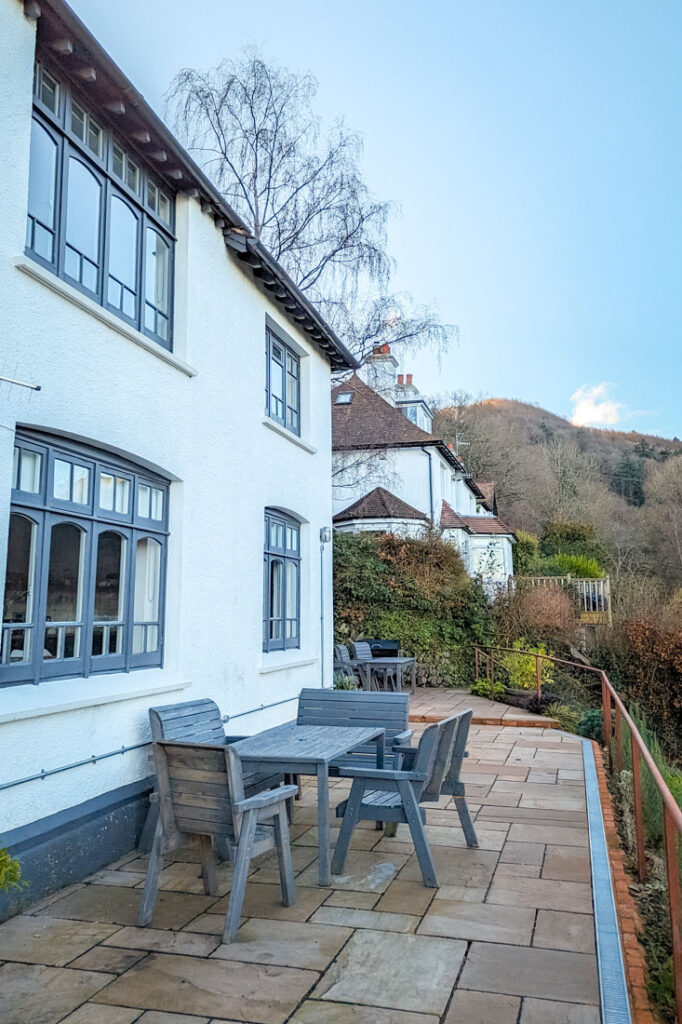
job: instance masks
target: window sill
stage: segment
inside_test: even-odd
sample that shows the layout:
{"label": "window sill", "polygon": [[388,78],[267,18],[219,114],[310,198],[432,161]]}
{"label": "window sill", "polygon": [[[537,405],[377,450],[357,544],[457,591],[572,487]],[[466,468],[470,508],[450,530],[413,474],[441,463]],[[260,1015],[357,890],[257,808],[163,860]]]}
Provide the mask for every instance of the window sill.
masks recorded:
{"label": "window sill", "polygon": [[129,673],[116,673],[91,676],[87,678],[67,678],[47,681],[35,686],[31,684],[11,686],[0,689],[0,724],[32,718],[183,689],[191,683],[169,678],[163,669],[142,669]]}
{"label": "window sill", "polygon": [[263,424],[270,429],[281,436],[286,438],[290,441],[304,450],[311,454],[316,454],[318,449],[275,421],[265,415],[262,419]]}
{"label": "window sill", "polygon": [[85,311],[124,337],[189,377],[195,377],[198,371],[138,331],[92,300],[28,257],[20,256],[14,260],[15,266],[23,273],[47,286],[51,290]]}
{"label": "window sill", "polygon": [[303,667],[318,663],[319,658],[302,655],[299,649],[294,649],[289,651],[278,651],[263,655],[264,659],[257,668],[258,674],[266,674],[274,672]]}

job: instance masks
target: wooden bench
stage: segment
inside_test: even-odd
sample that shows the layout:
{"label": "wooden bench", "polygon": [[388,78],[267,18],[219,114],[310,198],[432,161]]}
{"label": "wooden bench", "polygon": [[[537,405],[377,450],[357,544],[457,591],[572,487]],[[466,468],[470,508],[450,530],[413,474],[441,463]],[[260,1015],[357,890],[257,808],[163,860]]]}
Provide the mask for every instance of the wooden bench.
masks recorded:
{"label": "wooden bench", "polygon": [[[298,707],[297,724],[354,727],[382,727],[385,731],[384,765],[392,768],[394,761],[394,745],[407,743],[413,732],[408,728],[409,714],[409,694],[393,693],[306,688],[300,692]],[[343,756],[331,766],[337,770],[342,767],[376,766],[376,745],[371,743]]]}

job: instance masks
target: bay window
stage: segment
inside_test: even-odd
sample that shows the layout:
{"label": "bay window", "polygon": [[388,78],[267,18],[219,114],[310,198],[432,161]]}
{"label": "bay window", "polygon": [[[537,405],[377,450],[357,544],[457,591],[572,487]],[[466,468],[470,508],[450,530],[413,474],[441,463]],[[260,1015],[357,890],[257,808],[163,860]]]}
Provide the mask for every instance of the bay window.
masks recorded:
{"label": "bay window", "polygon": [[34,108],[31,139],[26,244],[26,253],[85,294],[168,349],[172,347],[173,200],[142,163],[78,99],[69,85],[59,82],[39,63],[34,78]]}
{"label": "bay window", "polygon": [[164,591],[168,484],[130,464],[97,450],[22,432],[16,434],[12,497],[0,650],[0,684],[31,682],[66,676],[84,676],[103,671],[120,671],[162,664]]}

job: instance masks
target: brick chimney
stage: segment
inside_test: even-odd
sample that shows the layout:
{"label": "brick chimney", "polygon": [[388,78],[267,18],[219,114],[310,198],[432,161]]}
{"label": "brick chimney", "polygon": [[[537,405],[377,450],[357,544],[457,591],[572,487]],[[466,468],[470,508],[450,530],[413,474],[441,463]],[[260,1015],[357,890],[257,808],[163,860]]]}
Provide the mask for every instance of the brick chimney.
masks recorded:
{"label": "brick chimney", "polygon": [[398,387],[401,388],[404,386],[404,375],[402,374],[398,374],[397,381]]}
{"label": "brick chimney", "polygon": [[[390,345],[384,344],[380,346],[374,346],[371,354],[360,369],[359,374],[363,380],[386,400],[394,404],[395,398],[394,393],[396,386],[396,374],[398,363],[395,357],[391,354]],[[402,386],[399,381],[397,386]]]}
{"label": "brick chimney", "polygon": [[410,388],[413,384],[413,374],[407,374],[407,378],[406,379],[408,388],[409,386]]}

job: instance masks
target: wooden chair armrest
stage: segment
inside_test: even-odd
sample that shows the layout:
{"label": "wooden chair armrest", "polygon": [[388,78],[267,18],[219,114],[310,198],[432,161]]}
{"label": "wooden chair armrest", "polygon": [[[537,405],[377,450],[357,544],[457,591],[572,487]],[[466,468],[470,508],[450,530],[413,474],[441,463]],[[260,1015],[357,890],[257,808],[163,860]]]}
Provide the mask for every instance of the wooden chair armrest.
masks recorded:
{"label": "wooden chair armrest", "polygon": [[226,744],[231,744],[247,738],[249,738],[245,735],[231,735],[226,737],[226,741],[225,739]]}
{"label": "wooden chair armrest", "polygon": [[395,735],[393,739],[393,748],[405,744],[410,740],[413,735],[413,730],[409,729],[407,730]]}
{"label": "wooden chair armrest", "polygon": [[265,791],[240,801],[236,801],[233,806],[237,813],[242,813],[251,810],[258,810],[281,803],[294,796],[298,791],[298,787],[291,785],[287,785]]}
{"label": "wooden chair armrest", "polygon": [[369,781],[375,780],[396,781],[425,781],[427,777],[426,773],[385,769],[359,768],[351,768],[343,767],[339,769],[339,776],[353,778],[363,778]]}

